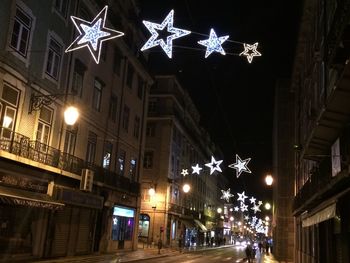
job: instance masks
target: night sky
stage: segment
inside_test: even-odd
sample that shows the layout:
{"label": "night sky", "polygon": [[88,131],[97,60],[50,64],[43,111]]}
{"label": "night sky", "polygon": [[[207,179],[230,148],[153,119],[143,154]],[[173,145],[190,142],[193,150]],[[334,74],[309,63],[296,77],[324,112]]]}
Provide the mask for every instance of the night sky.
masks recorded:
{"label": "night sky", "polygon": [[[271,193],[264,184],[263,179],[267,172],[272,172],[272,134],[274,93],[275,83],[278,78],[290,78],[300,14],[300,1],[268,1],[222,0],[210,1],[178,0],[174,1],[162,0],[141,0],[141,19],[156,23],[161,23],[169,12],[174,8],[174,27],[189,30],[195,33],[173,41],[173,58],[169,59],[160,47],[150,48],[150,62],[153,72],[177,74],[182,85],[190,94],[201,115],[201,125],[208,130],[213,141],[220,146],[224,154],[224,161],[222,167],[224,174],[229,180],[232,192],[240,192],[244,190],[250,195],[255,195],[261,198],[268,197]],[[204,57],[206,48],[196,43],[197,41],[207,39],[211,28],[215,30],[218,37],[228,35],[230,41],[237,41],[242,43],[224,42],[222,46],[227,54],[224,56],[214,51],[206,60]],[[235,170],[226,166],[234,163],[236,152],[243,159],[251,157],[252,159],[248,165],[253,174],[244,173],[237,179],[235,175]],[[255,57],[250,65],[246,58],[237,55],[243,51],[242,42],[252,44],[259,42],[258,51],[262,53],[262,57]],[[151,35],[141,22],[147,39]]]}

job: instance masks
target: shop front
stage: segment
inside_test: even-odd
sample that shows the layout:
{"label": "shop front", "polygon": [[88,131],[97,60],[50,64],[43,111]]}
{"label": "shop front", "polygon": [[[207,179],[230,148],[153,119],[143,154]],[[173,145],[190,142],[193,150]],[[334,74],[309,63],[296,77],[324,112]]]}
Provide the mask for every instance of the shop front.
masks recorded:
{"label": "shop front", "polygon": [[117,206],[113,206],[112,225],[112,230],[111,237],[112,241],[117,242],[118,249],[123,249],[126,247],[131,248],[134,233],[135,221],[135,209],[127,207]]}
{"label": "shop front", "polygon": [[52,211],[63,209],[65,205],[61,202],[55,200],[46,194],[48,184],[43,180],[39,180],[33,177],[13,174],[10,175],[0,171],[0,259],[6,261],[15,258],[39,258],[43,256],[45,244],[45,236],[47,228],[49,215]]}

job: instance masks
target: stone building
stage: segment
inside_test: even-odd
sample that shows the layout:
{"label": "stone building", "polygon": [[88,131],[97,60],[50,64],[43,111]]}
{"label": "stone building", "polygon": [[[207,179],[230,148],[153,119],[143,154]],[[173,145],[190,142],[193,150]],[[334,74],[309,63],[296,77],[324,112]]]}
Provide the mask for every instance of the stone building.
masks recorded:
{"label": "stone building", "polygon": [[349,157],[350,83],[350,66],[349,62],[350,52],[349,32],[350,34],[350,1],[304,1],[303,10],[292,78],[292,89],[295,93],[295,183],[296,195],[294,199],[293,212],[296,220],[295,251],[295,262],[349,262],[349,242],[350,216],[348,206],[350,196],[349,165]]}
{"label": "stone building", "polygon": [[[0,258],[7,260],[14,258],[38,258],[87,254],[95,252],[111,252],[120,249],[136,249],[140,198],[140,179],[141,175],[148,93],[152,80],[145,66],[147,58],[136,48],[145,38],[135,24],[138,11],[135,1],[121,1],[110,3],[105,26],[125,33],[126,36],[103,42],[100,61],[97,65],[86,47],[66,54],[66,49],[79,34],[71,20],[72,15],[90,21],[103,9],[107,1],[29,0],[5,0],[1,3],[0,16],[1,25],[0,44],[0,226]],[[81,113],[76,124],[66,125],[63,119],[63,109],[70,105],[75,105]]]}
{"label": "stone building", "polygon": [[[219,206],[217,174],[209,175],[209,168],[203,164],[209,163],[212,155],[218,151],[210,140],[209,136],[199,124],[200,116],[189,95],[181,85],[176,77],[172,75],[160,75],[155,77],[155,83],[151,88],[149,100],[146,134],[146,142],[144,158],[144,176],[142,180],[140,234],[140,241],[151,244],[160,237],[165,245],[172,246],[177,246],[179,241],[185,246],[193,246],[205,244],[206,237],[216,236],[217,218],[216,208]],[[185,193],[182,188],[187,183],[191,188],[189,192]],[[193,167],[197,166],[201,168],[198,173],[193,173]],[[152,197],[149,193],[150,188],[154,189],[155,193]],[[187,170],[188,174],[183,174],[183,169]]]}

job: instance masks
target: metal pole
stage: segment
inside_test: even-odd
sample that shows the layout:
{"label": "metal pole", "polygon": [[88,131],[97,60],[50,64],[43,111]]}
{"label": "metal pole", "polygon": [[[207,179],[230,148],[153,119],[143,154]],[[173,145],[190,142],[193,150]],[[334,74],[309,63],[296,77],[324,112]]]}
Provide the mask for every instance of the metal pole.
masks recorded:
{"label": "metal pole", "polygon": [[153,208],[153,216],[152,231],[152,242],[154,245],[154,231],[155,217],[155,213],[156,207],[155,206],[151,208]]}

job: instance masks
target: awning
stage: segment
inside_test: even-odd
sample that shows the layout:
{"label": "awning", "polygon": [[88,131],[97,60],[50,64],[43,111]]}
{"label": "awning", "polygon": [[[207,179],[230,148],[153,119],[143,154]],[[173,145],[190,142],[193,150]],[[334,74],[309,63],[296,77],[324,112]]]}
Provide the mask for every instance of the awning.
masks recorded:
{"label": "awning", "polygon": [[179,220],[186,226],[184,227],[191,229],[189,228],[194,228],[196,227],[193,221],[194,220],[181,219]]}
{"label": "awning", "polygon": [[336,216],[336,203],[332,203],[334,204],[330,205],[323,209],[317,212],[312,215],[307,217],[302,220],[302,227],[308,227],[319,223],[330,219]]}
{"label": "awning", "polygon": [[202,232],[206,232],[209,230],[205,227],[206,226],[202,224],[199,220],[195,219],[194,220],[194,221],[199,228]]}
{"label": "awning", "polygon": [[15,205],[19,205],[33,207],[51,209],[59,209],[64,207],[63,203],[56,202],[53,198],[45,194],[27,191],[19,189],[12,188],[0,186],[0,201],[7,204]]}

